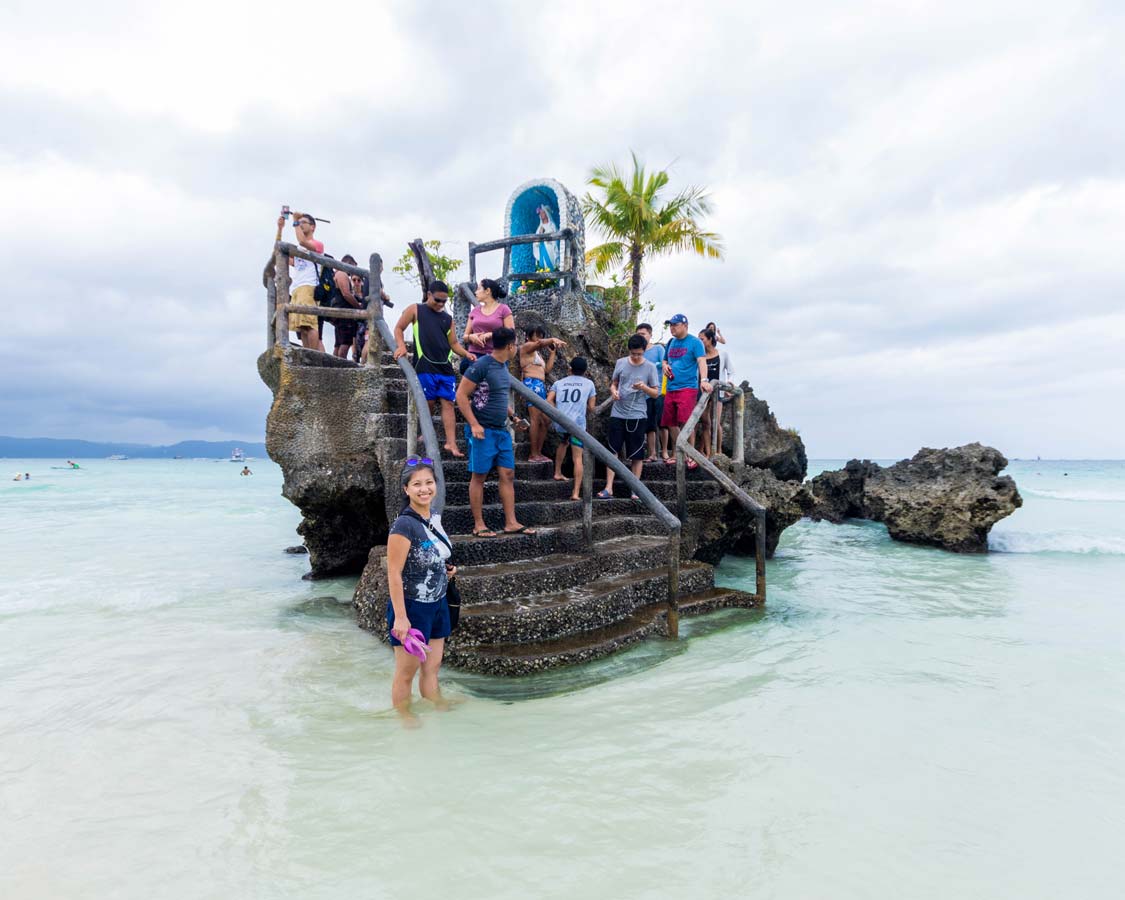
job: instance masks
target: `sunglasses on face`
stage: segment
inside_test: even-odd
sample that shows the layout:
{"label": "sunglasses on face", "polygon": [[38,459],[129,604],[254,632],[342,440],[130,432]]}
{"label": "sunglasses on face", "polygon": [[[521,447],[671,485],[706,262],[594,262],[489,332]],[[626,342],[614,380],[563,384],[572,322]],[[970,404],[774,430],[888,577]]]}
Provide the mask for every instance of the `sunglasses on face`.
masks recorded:
{"label": "sunglasses on face", "polygon": [[429,466],[433,466],[434,462],[431,458],[425,457],[409,457],[405,463],[406,467],[414,467],[420,465]]}

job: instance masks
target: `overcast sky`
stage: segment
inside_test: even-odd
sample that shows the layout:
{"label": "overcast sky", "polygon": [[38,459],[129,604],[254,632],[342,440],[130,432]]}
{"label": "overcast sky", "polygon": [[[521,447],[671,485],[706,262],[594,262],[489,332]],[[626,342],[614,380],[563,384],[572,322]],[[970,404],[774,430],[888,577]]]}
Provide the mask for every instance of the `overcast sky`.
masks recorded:
{"label": "overcast sky", "polygon": [[[900,457],[926,447],[984,441],[1012,456],[1125,457],[1125,116],[1125,23],[1119,2],[600,3],[115,4],[16,2],[0,34],[0,195],[5,209],[7,266],[0,434],[164,443],[186,438],[261,439],[270,398],[254,367],[266,339],[261,276],[282,202],[332,220],[317,231],[333,254],[381,252],[389,267],[412,237],[438,238],[461,257],[467,241],[499,238],[510,190],[530,177],[553,176],[580,195],[592,164],[627,161],[630,148],[655,167],[672,164],[673,185],[709,187],[728,256],[723,262],[681,257],[653,261],[646,289],[660,319],[682,310],[696,323],[718,320],[737,369],[787,426],[799,428],[812,457]],[[413,290],[390,276],[391,296],[413,299]]]}

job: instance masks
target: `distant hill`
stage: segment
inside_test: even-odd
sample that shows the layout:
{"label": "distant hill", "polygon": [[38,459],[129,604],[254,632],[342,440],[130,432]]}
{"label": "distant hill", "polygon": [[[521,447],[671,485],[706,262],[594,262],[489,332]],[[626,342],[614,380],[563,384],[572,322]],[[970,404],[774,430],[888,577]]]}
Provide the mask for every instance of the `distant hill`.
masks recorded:
{"label": "distant hill", "polygon": [[130,443],[111,443],[93,442],[75,439],[23,438],[0,436],[0,458],[104,458],[111,455],[123,455],[135,458],[172,458],[178,456],[186,458],[228,458],[235,447],[241,448],[246,456],[261,458],[266,456],[265,444],[260,442],[241,442],[185,441],[166,446],[158,446]]}

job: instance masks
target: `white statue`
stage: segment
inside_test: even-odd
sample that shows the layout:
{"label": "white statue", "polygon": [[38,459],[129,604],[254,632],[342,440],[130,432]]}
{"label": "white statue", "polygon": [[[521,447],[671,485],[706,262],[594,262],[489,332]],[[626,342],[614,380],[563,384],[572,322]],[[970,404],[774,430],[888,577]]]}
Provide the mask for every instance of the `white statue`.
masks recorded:
{"label": "white statue", "polygon": [[[541,242],[536,244],[537,268],[557,269],[558,249],[558,241],[549,244]],[[540,222],[535,234],[547,234],[559,231],[558,227],[552,219],[550,211],[546,205],[540,205],[537,209]]]}

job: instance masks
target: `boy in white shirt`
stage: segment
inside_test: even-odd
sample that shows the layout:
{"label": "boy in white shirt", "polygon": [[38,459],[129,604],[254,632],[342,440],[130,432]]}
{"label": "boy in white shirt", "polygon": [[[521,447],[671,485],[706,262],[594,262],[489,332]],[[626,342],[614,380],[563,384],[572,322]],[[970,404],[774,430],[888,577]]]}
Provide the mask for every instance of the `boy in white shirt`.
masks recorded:
{"label": "boy in white shirt", "polygon": [[[588,416],[595,408],[595,384],[584,375],[587,370],[587,361],[582,357],[575,357],[570,364],[570,375],[553,383],[546,399],[560,411],[576,421],[585,430]],[[580,440],[567,434],[559,425],[555,424],[553,429],[564,436],[556,452],[554,481],[566,481],[562,469],[568,446],[573,446],[574,482],[571,499],[579,501],[583,474],[583,446]]]}

